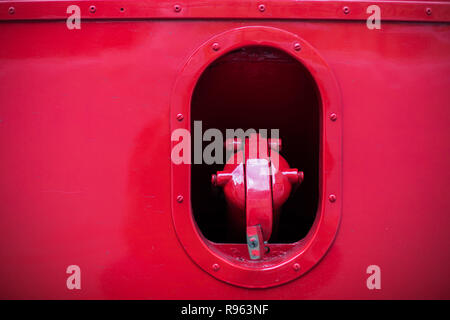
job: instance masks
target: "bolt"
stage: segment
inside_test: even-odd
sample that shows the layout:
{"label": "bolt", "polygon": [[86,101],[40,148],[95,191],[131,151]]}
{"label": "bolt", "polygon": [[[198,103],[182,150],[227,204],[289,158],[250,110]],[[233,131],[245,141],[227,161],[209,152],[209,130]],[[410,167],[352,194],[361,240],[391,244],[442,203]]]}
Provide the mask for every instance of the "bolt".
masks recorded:
{"label": "bolt", "polygon": [[214,51],[218,51],[220,48],[220,47],[219,43],[216,42],[212,44],[212,48]]}
{"label": "bolt", "polygon": [[9,7],[8,11],[10,15],[11,14],[14,14],[15,12],[15,8],[13,7]]}
{"label": "bolt", "polygon": [[176,118],[178,121],[182,121],[184,118],[183,114],[179,113],[178,113],[176,117]]}
{"label": "bolt", "polygon": [[336,200],[336,195],[332,194],[330,194],[329,197],[329,201],[331,202],[335,202]]}
{"label": "bolt", "polygon": [[175,5],[174,6],[174,11],[176,12],[180,12],[181,10],[181,6],[177,4]]}
{"label": "bolt", "polygon": [[218,264],[213,264],[212,266],[213,270],[217,272],[218,271],[220,270],[220,265]]}
{"label": "bolt", "polygon": [[184,199],[182,195],[178,195],[176,200],[177,200],[178,203],[182,203]]}
{"label": "bolt", "polygon": [[92,6],[89,7],[89,11],[92,13],[95,13],[96,11],[96,7],[92,5]]}
{"label": "bolt", "polygon": [[337,119],[337,114],[335,113],[331,113],[329,117],[331,121],[336,121]]}
{"label": "bolt", "polygon": [[350,8],[346,6],[344,6],[343,9],[344,14],[348,14],[350,12]]}
{"label": "bolt", "polygon": [[298,263],[294,263],[293,266],[294,271],[299,271],[300,269],[300,265]]}
{"label": "bolt", "polygon": [[295,42],[293,46],[295,51],[300,51],[301,50],[301,46],[300,43],[296,42]]}
{"label": "bolt", "polygon": [[304,180],[304,173],[303,171],[299,171],[298,174],[298,182],[299,184],[303,182],[302,181]]}
{"label": "bolt", "polygon": [[432,13],[432,9],[430,8],[426,8],[426,10],[425,10],[427,15],[431,15]]}
{"label": "bolt", "polygon": [[258,7],[258,8],[260,12],[264,12],[266,8],[264,4],[260,4]]}

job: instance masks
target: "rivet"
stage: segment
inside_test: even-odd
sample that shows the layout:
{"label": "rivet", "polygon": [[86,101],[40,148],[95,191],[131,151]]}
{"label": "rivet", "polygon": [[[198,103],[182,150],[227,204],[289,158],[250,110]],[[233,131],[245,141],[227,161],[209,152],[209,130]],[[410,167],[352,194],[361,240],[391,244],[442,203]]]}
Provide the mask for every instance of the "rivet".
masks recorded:
{"label": "rivet", "polygon": [[178,121],[182,121],[184,118],[183,114],[182,113],[178,113],[176,117],[176,118]]}
{"label": "rivet", "polygon": [[300,265],[298,263],[294,263],[293,266],[294,271],[299,271],[300,269]]}
{"label": "rivet", "polygon": [[336,200],[336,195],[332,194],[330,194],[329,197],[329,201],[331,202],[335,202]]}
{"label": "rivet", "polygon": [[177,4],[175,6],[174,4],[174,8],[173,6],[175,12],[180,12],[181,10],[181,6]]}
{"label": "rivet", "polygon": [[350,12],[350,8],[346,6],[344,6],[343,9],[344,14],[348,14]]}
{"label": "rivet", "polygon": [[258,8],[260,12],[264,12],[266,8],[264,4],[260,4],[258,7]]}
{"label": "rivet", "polygon": [[299,51],[301,50],[301,46],[299,42],[295,42],[293,46],[293,47],[295,51]]}
{"label": "rivet", "polygon": [[89,7],[89,11],[92,13],[95,13],[96,11],[96,7],[92,5],[92,6]]}
{"label": "rivet", "polygon": [[15,8],[13,7],[9,7],[8,11],[10,15],[11,14],[14,14],[15,12]]}
{"label": "rivet", "polygon": [[182,195],[178,195],[176,200],[177,200],[178,203],[182,203],[184,199]]}
{"label": "rivet", "polygon": [[432,9],[430,8],[426,8],[425,12],[426,12],[427,15],[431,15],[432,13]]}
{"label": "rivet", "polygon": [[212,48],[214,51],[218,51],[220,48],[220,47],[219,43],[216,42],[212,44]]}
{"label": "rivet", "polygon": [[337,119],[337,114],[335,113],[331,113],[329,117],[331,121],[336,121]]}
{"label": "rivet", "polygon": [[218,264],[213,264],[212,269],[213,267],[213,270],[217,272],[218,271],[220,270],[220,265]]}

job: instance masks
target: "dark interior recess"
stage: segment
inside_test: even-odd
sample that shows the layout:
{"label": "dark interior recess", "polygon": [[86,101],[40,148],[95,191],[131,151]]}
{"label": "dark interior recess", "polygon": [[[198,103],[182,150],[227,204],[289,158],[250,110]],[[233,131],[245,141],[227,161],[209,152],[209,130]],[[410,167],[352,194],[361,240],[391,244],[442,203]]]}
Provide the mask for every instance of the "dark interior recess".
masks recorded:
{"label": "dark interior recess", "polygon": [[[193,121],[202,121],[203,133],[209,128],[217,128],[225,135],[225,129],[269,129],[279,129],[283,145],[281,154],[288,162],[291,167],[304,171],[305,179],[300,187],[293,193],[282,208],[278,231],[270,238],[270,243],[291,243],[303,239],[313,224],[318,206],[319,192],[319,157],[321,104],[316,83],[306,68],[298,61],[286,53],[277,49],[268,47],[245,47],[226,54],[215,61],[205,70],[194,89],[191,105],[191,129],[193,129]],[[211,241],[221,243],[245,243],[245,234],[238,238],[231,238],[226,216],[226,203],[222,189],[211,186],[211,174],[223,169],[224,165],[193,165],[191,167],[191,201],[194,217],[203,235]],[[202,142],[204,147],[211,142]]]}

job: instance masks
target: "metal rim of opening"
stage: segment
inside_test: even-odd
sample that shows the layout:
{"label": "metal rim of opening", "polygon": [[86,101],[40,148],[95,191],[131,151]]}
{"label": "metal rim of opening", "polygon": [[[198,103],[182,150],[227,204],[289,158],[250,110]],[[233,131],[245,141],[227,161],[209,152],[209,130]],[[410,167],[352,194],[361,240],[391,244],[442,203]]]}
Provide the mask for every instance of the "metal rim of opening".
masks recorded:
{"label": "metal rim of opening", "polygon": [[[190,105],[193,92],[198,80],[204,71],[214,60],[231,51],[248,46],[269,46],[284,51],[296,59],[306,67],[316,82],[320,92],[321,104],[320,187],[319,205],[314,224],[306,237],[297,243],[287,252],[285,260],[272,265],[263,265],[252,267],[230,260],[214,248],[214,244],[205,238],[197,227],[189,201],[180,202],[176,200],[181,196],[190,200],[190,164],[171,164],[171,174],[172,216],[176,235],[187,254],[198,266],[216,278],[230,284],[250,288],[266,288],[286,283],[303,275],[321,260],[333,242],[339,226],[342,205],[341,178],[342,115],[340,90],[332,71],[317,51],[307,42],[295,34],[277,28],[261,26],[249,26],[229,30],[215,36],[204,43],[188,58],[176,81],[171,98],[170,112],[171,130],[182,128],[190,130]],[[328,115],[333,113],[339,116],[339,121],[330,121]],[[177,114],[183,114],[185,121],[180,122],[177,118]],[[331,194],[336,201],[329,201]],[[302,50],[295,50],[300,44]],[[171,141],[171,148],[177,143]]]}

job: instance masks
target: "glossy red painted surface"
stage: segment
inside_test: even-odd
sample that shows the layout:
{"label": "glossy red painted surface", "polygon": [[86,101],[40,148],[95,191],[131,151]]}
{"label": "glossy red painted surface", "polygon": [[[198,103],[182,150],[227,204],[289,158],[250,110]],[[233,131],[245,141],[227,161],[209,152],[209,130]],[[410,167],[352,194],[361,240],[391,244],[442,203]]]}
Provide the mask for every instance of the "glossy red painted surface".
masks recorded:
{"label": "glossy red painted surface", "polygon": [[[368,30],[364,21],[284,20],[273,20],[222,20],[124,20],[82,21],[82,30],[67,30],[65,21],[5,22],[0,23],[0,248],[0,298],[78,299],[82,298],[209,299],[370,299],[450,298],[450,279],[446,276],[450,265],[450,214],[449,186],[450,98],[450,27],[448,23],[402,22],[382,22],[382,30]],[[189,170],[180,171],[177,180],[171,180],[170,137],[173,118],[173,94],[185,64],[201,46],[224,32],[247,26],[276,28],[298,36],[318,52],[334,75],[342,100],[342,110],[338,110],[335,122],[342,130],[342,144],[335,147],[342,155],[342,189],[338,190],[334,204],[325,199],[327,204],[342,207],[342,219],[333,244],[320,262],[296,280],[269,289],[247,289],[221,282],[203,270],[191,259],[177,237],[172,218],[173,189],[189,179]],[[381,267],[382,290],[368,290],[366,268],[374,264]],[[81,267],[81,290],[68,290],[66,268],[74,264]],[[330,144],[323,147],[333,147],[335,132],[328,131]],[[178,204],[189,211],[189,200]],[[330,121],[328,113],[323,115],[323,121]]]}

